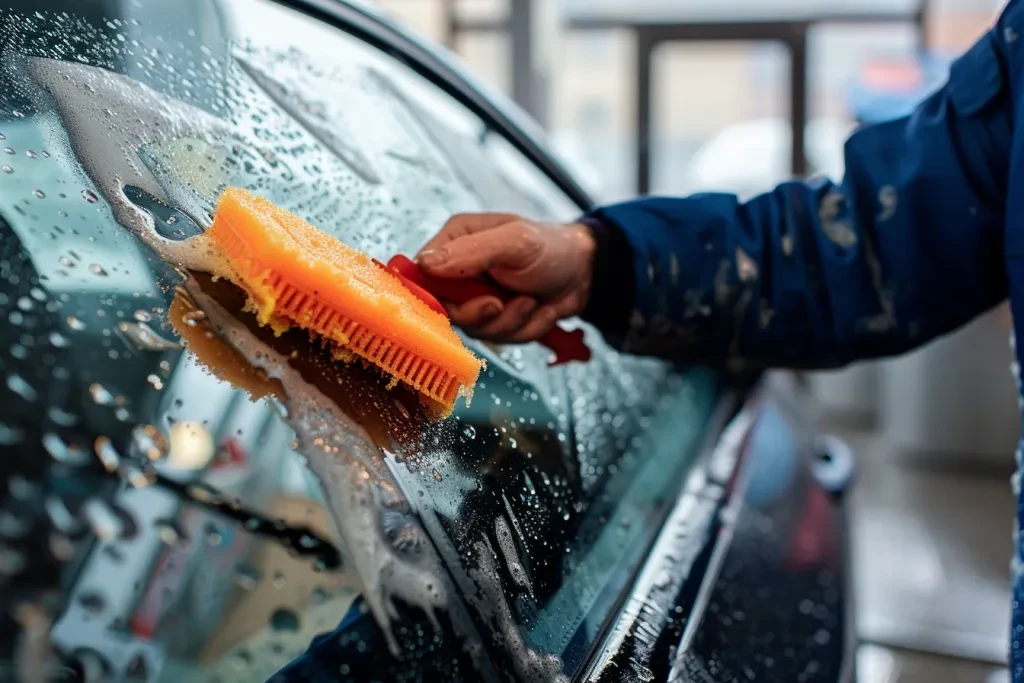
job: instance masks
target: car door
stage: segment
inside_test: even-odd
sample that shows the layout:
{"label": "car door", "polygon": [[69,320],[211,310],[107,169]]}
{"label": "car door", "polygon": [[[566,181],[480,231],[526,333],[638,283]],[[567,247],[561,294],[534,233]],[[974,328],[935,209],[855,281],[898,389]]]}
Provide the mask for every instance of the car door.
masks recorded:
{"label": "car door", "polygon": [[[592,361],[555,369],[537,345],[502,348],[466,341],[487,363],[473,395],[443,422],[427,421],[414,396],[361,367],[336,363],[298,330],[277,336],[255,324],[238,289],[205,276],[193,239],[208,225],[220,190],[233,184],[258,192],[375,258],[414,253],[455,211],[505,211],[569,221],[585,207],[579,193],[496,106],[392,25],[346,6],[247,0],[213,2],[50,2],[4,12],[0,198],[5,253],[0,275],[5,385],[0,430],[8,487],[3,544],[11,666],[75,672],[88,680],[261,680],[295,660],[329,666],[342,679],[364,680],[368,670],[456,680],[471,669],[489,679],[556,680],[576,675],[606,627],[678,493],[720,393],[715,374],[619,355],[587,328]],[[35,650],[23,647],[30,623],[49,634]],[[323,631],[339,635],[336,641],[313,640]]]}

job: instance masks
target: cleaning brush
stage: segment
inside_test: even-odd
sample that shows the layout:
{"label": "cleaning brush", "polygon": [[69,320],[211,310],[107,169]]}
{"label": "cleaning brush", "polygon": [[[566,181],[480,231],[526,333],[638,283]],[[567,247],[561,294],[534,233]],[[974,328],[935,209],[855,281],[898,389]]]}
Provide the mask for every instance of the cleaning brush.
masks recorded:
{"label": "cleaning brush", "polygon": [[333,345],[337,359],[361,359],[381,369],[395,381],[405,383],[442,408],[444,414],[450,413],[459,394],[470,397],[483,363],[472,354],[452,328],[443,308],[433,297],[379,263],[265,199],[238,188],[229,188],[222,193],[207,236],[227,266],[215,275],[226,277],[246,291],[260,323],[281,330],[297,325]]}

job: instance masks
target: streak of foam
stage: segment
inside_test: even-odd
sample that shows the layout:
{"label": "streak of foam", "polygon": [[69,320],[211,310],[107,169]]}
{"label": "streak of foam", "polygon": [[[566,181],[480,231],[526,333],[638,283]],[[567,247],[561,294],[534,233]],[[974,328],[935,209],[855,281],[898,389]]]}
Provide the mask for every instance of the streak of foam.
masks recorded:
{"label": "streak of foam", "polygon": [[502,516],[498,516],[495,521],[495,534],[513,581],[519,586],[526,589],[532,599],[534,596],[532,584],[526,571],[518,556],[509,525]]}
{"label": "streak of foam", "polygon": [[53,98],[70,139],[71,146],[91,179],[110,206],[117,221],[155,250],[162,258],[186,268],[209,271],[214,254],[201,240],[171,241],[158,234],[149,213],[136,206],[123,192],[126,185],[137,186],[168,205],[180,207],[194,217],[208,220],[211,199],[202,197],[184,183],[161,183],[140,157],[139,150],[146,146],[177,145],[183,139],[232,139],[232,132],[225,123],[205,112],[168,97],[126,76],[87,65],[36,57],[27,57],[24,64],[29,77]]}
{"label": "streak of foam", "polygon": [[485,536],[481,541],[474,544],[479,566],[468,573],[480,589],[479,594],[467,596],[468,601],[474,604],[480,613],[491,617],[496,636],[500,639],[505,651],[510,654],[516,673],[520,680],[548,683],[569,683],[562,670],[562,663],[559,658],[534,651],[526,644],[513,617],[499,579],[499,571],[495,561],[495,553]]}
{"label": "streak of foam", "polygon": [[[190,281],[184,288],[206,314],[210,323],[220,336],[254,366],[280,382],[286,394],[287,421],[296,434],[299,453],[304,456],[310,469],[317,477],[346,554],[346,561],[355,567],[364,586],[365,598],[375,618],[383,629],[392,653],[399,657],[400,651],[392,626],[399,618],[395,599],[422,610],[437,627],[436,612],[448,608],[450,600],[440,564],[434,556],[422,553],[412,555],[397,551],[381,533],[383,513],[411,515],[408,504],[369,434],[289,365],[286,358],[263,344],[228,312]],[[419,524],[410,524],[406,531],[423,537],[408,546],[420,549],[431,547]]]}

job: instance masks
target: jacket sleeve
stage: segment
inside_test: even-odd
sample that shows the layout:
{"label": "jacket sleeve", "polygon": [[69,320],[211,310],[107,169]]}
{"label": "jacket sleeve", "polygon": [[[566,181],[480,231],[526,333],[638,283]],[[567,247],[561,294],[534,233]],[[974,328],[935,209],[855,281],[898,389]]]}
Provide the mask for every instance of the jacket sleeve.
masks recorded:
{"label": "jacket sleeve", "polygon": [[[845,144],[846,176],[840,185],[827,181],[788,182],[745,203],[727,194],[704,194],[681,198],[646,198],[596,209],[586,218],[619,234],[629,246],[615,251],[629,254],[631,286],[622,286],[622,264],[607,266],[615,257],[599,256],[588,317],[598,321],[608,340],[629,352],[659,355],[689,362],[736,362],[741,366],[831,367],[855,360],[900,353],[956,328],[1005,299],[1008,288],[1003,261],[1003,220],[1012,133],[1012,114],[1007,47],[1017,37],[1006,16],[1022,5],[1013,0],[996,27],[953,64],[947,85],[923,102],[911,116],[858,130]],[[623,291],[632,299],[623,320],[613,324],[600,311],[622,309]]]}

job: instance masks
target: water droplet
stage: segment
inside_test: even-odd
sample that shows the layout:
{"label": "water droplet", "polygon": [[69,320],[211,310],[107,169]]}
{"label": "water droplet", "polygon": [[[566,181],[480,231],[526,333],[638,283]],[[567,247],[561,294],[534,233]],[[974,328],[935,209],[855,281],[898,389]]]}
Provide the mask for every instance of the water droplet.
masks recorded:
{"label": "water droplet", "polygon": [[24,437],[24,432],[20,428],[12,427],[4,423],[0,422],[0,445],[5,446],[9,446],[17,444],[23,441]]}
{"label": "water droplet", "polygon": [[139,309],[134,312],[133,316],[136,321],[141,322],[148,322],[152,320],[152,315],[147,311]]}
{"label": "water droplet", "polygon": [[433,469],[433,477],[436,481],[440,482],[443,478],[441,474],[437,469]]}
{"label": "water droplet", "polygon": [[236,572],[235,579],[236,583],[245,590],[254,590],[258,585],[261,577],[258,571],[251,565],[245,564],[238,567]]}
{"label": "water droplet", "polygon": [[90,203],[94,203],[98,201],[98,196],[92,191],[88,189],[82,189],[81,195],[86,201]]}
{"label": "water droplet", "polygon": [[68,427],[74,426],[78,420],[76,416],[56,406],[52,406],[48,411],[48,415],[49,419],[59,426]]}
{"label": "water droplet", "polygon": [[94,451],[106,471],[112,473],[117,471],[120,465],[120,455],[113,446],[109,438],[103,436],[95,438],[94,445]]}
{"label": "water droplet", "polygon": [[209,546],[216,547],[220,545],[223,541],[223,535],[218,527],[212,524],[207,524],[205,529],[206,535],[206,541]]}
{"label": "water droplet", "polygon": [[70,268],[75,266],[74,262],[66,256],[60,256],[58,260],[61,265],[65,267]]}
{"label": "water droplet", "polygon": [[463,430],[464,436],[469,439],[474,439],[476,436],[476,431],[473,425],[467,425]]}
{"label": "water droplet", "polygon": [[44,150],[41,153],[42,157],[45,158],[50,158],[50,154],[48,151]]}
{"label": "water droplet", "polygon": [[168,442],[165,436],[153,425],[138,425],[131,432],[131,442],[135,453],[151,461],[157,461],[167,456],[168,448]]}
{"label": "water droplet", "polygon": [[94,499],[86,502],[83,508],[83,513],[97,537],[103,540],[115,540],[121,538],[126,530],[125,521],[105,503],[99,500]]}
{"label": "water droplet", "polygon": [[125,680],[134,683],[144,683],[153,679],[150,674],[148,661],[145,655],[137,652],[129,662],[125,670]]}
{"label": "water droplet", "polygon": [[193,327],[197,325],[207,317],[205,312],[201,310],[195,310],[185,313],[182,317],[183,323]]}
{"label": "water droplet", "polygon": [[13,173],[13,169],[10,165],[4,164],[5,165],[0,165],[0,170],[1,170],[6,173]]}
{"label": "water droplet", "polygon": [[26,380],[16,373],[12,373],[7,378],[7,387],[27,402],[34,402],[38,397],[38,392]]}
{"label": "water droplet", "polygon": [[184,547],[188,541],[187,537],[176,521],[167,519],[161,519],[154,522],[154,526],[163,542],[170,546]]}
{"label": "water droplet", "polygon": [[300,628],[300,620],[297,613],[287,608],[279,608],[272,613],[269,623],[271,628],[276,631],[287,632],[297,632]]}
{"label": "water droplet", "polygon": [[50,496],[45,500],[44,505],[47,516],[54,527],[59,531],[63,533],[74,533],[80,526],[80,522],[71,512],[63,500],[55,496]]}
{"label": "water droplet", "polygon": [[101,276],[106,276],[107,272],[99,264],[90,264],[89,268],[90,272],[96,275]]}
{"label": "water droplet", "polygon": [[143,322],[132,323],[128,322],[120,322],[117,327],[118,331],[126,337],[139,349],[145,351],[159,351],[178,350],[182,348],[180,344],[174,341],[164,338]]}
{"label": "water droplet", "polygon": [[251,665],[252,657],[248,652],[243,650],[236,653],[232,658],[232,665],[237,670],[245,670]]}
{"label": "water droplet", "polygon": [[14,149],[8,146],[4,148],[4,152],[10,155],[12,155],[16,153]]}
{"label": "water droplet", "polygon": [[50,333],[48,337],[50,344],[56,348],[66,348],[70,346],[70,340],[59,332],[55,330]]}
{"label": "water droplet", "polygon": [[278,572],[274,574],[272,583],[275,588],[283,588],[286,584],[286,579],[283,573]]}
{"label": "water droplet", "polygon": [[0,537],[11,539],[21,538],[28,532],[31,527],[30,521],[25,518],[16,516],[9,510],[0,511]]}
{"label": "water droplet", "polygon": [[0,547],[0,575],[10,576],[22,571],[25,565],[25,556],[12,548],[4,547]]}
{"label": "water droplet", "polygon": [[69,328],[76,331],[81,331],[86,329],[85,323],[78,318],[74,316],[67,316],[66,322]]}
{"label": "water droplet", "polygon": [[111,405],[114,401],[114,395],[99,383],[94,383],[89,386],[89,392],[94,402],[98,405]]}
{"label": "water droplet", "polygon": [[33,195],[40,199],[41,199],[45,198],[45,194],[42,190],[38,189],[33,190]]}
{"label": "water droplet", "polygon": [[26,155],[30,158],[37,158],[37,154],[32,150],[26,150]]}
{"label": "water droplet", "polygon": [[106,601],[100,594],[93,591],[89,591],[82,594],[79,599],[80,604],[88,611],[94,614],[98,614],[102,612],[106,609]]}
{"label": "water droplet", "polygon": [[10,479],[8,485],[8,489],[13,499],[25,502],[30,502],[39,495],[39,487],[35,484],[30,482],[20,475],[15,474]]}
{"label": "water droplet", "polygon": [[72,465],[80,465],[84,464],[88,461],[88,457],[84,450],[74,444],[69,444],[54,432],[46,432],[42,438],[42,445],[44,449],[55,461]]}

